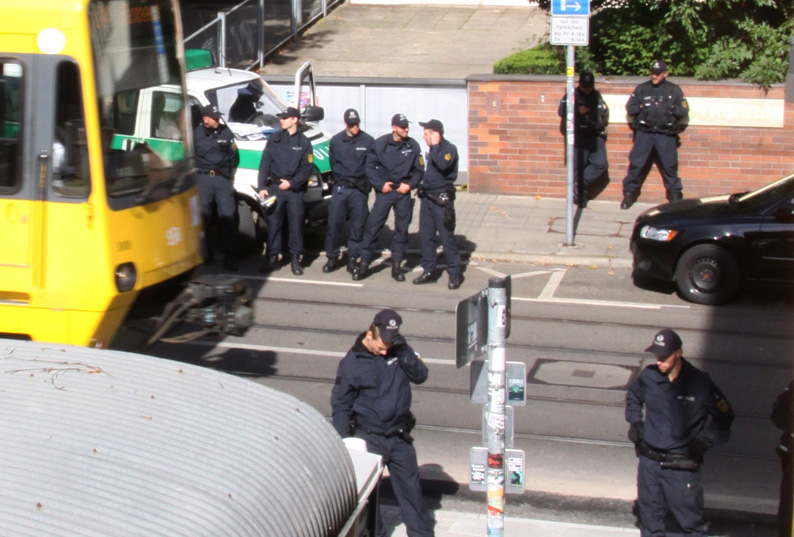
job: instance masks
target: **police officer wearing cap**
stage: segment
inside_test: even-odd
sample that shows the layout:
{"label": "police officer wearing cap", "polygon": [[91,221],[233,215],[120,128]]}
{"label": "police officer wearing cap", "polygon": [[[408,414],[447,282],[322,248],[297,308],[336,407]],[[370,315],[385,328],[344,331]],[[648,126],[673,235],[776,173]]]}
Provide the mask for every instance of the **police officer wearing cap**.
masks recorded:
{"label": "police officer wearing cap", "polygon": [[777,518],[778,530],[777,537],[792,537],[792,525],[794,494],[794,379],[778,396],[774,403],[771,418],[775,426],[782,431],[777,451],[781,461],[782,474]]}
{"label": "police officer wearing cap", "polygon": [[326,273],[332,272],[341,266],[340,250],[345,222],[349,219],[349,235],[347,248],[348,262],[348,270],[352,275],[361,254],[360,250],[364,227],[368,213],[368,196],[371,186],[367,179],[365,167],[368,149],[375,139],[360,129],[360,118],[358,112],[352,108],[345,111],[344,115],[345,129],[333,136],[329,146],[329,158],[333,179],[333,191],[329,209],[329,217],[325,245],[327,261],[322,270]]}
{"label": "police officer wearing cap", "polygon": [[685,535],[696,537],[704,536],[703,497],[700,469],[705,451],[728,440],[734,413],[726,398],[707,374],[702,372],[683,358],[682,342],[677,333],[668,328],[657,333],[647,351],[654,355],[656,363],[646,367],[629,387],[626,396],[626,419],[630,425],[628,436],[633,443],[639,460],[637,485],[640,529],[642,537],[661,537],[666,535],[664,520],[666,511],[671,513]]}
{"label": "police officer wearing cap", "polygon": [[424,129],[423,137],[429,148],[426,159],[426,168],[423,183],[419,188],[419,196],[421,200],[419,230],[422,256],[420,261],[423,271],[421,275],[413,280],[413,284],[423,284],[435,281],[435,273],[437,260],[436,235],[440,237],[444,250],[449,276],[448,288],[452,290],[459,288],[463,280],[460,257],[454,233],[455,223],[455,182],[458,170],[458,154],[456,146],[444,138],[444,128],[442,122],[436,119],[432,119],[426,122],[418,122]]}
{"label": "police officer wearing cap", "polygon": [[[213,201],[217,208],[220,236],[224,251],[224,268],[231,271],[239,270],[236,258],[237,231],[236,218],[236,203],[233,183],[235,171],[239,163],[239,154],[231,130],[224,124],[220,123],[221,114],[217,106],[210,104],[202,107],[202,123],[195,128],[193,133],[197,171],[197,180],[202,213],[206,230],[211,222]],[[207,262],[212,262],[213,241],[207,240],[208,255]]]}
{"label": "police officer wearing cap", "polygon": [[633,118],[634,144],[629,155],[629,170],[623,181],[623,199],[620,209],[629,209],[637,200],[642,185],[647,175],[648,165],[653,155],[662,175],[668,201],[683,199],[681,180],[678,175],[678,147],[680,143],[679,133],[688,125],[689,108],[683,92],[679,86],[667,80],[667,66],[663,60],[655,60],[651,68],[651,80],[637,86],[625,106],[629,116]]}
{"label": "police officer wearing cap", "polygon": [[408,136],[409,122],[403,114],[395,114],[392,118],[392,132],[380,137],[373,142],[368,153],[366,164],[366,172],[369,181],[376,193],[374,205],[366,222],[361,251],[361,261],[353,274],[353,280],[360,280],[365,277],[371,262],[375,257],[375,250],[380,233],[392,208],[394,209],[394,233],[391,246],[392,268],[392,277],[397,281],[406,281],[401,265],[405,257],[409,226],[412,218],[413,204],[410,193],[420,185],[424,174],[424,162],[419,143]]}
{"label": "police officer wearing cap", "polygon": [[[609,169],[605,144],[607,136],[605,131],[609,121],[609,110],[599,91],[594,88],[594,76],[592,72],[585,70],[580,74],[579,83],[574,92],[574,148],[575,152],[574,163],[574,174],[576,187],[574,191],[574,200],[581,208],[585,208],[589,199],[589,188]],[[567,111],[567,96],[563,96],[558,106],[558,115],[565,120]]]}
{"label": "police officer wearing cap", "polygon": [[[411,413],[411,383],[422,384],[428,378],[428,369],[419,356],[406,342],[399,331],[402,320],[398,313],[389,308],[378,313],[367,331],[359,335],[355,343],[339,364],[331,398],[333,426],[342,437],[354,436],[366,440],[368,451],[381,456],[389,471],[391,482],[399,504],[408,535],[414,537],[429,537],[434,535],[434,522],[422,497],[416,453],[410,433],[416,420]],[[377,536],[385,537],[386,531],[380,515],[377,521]]]}
{"label": "police officer wearing cap", "polygon": [[291,269],[294,275],[302,275],[301,258],[303,251],[304,195],[313,167],[313,152],[311,143],[299,128],[300,111],[293,107],[289,107],[278,115],[282,130],[270,136],[266,144],[259,167],[258,182],[260,197],[265,198],[270,193],[276,196],[275,206],[268,214],[268,241],[266,251],[266,261],[259,271],[264,272],[275,270],[278,264],[278,257],[282,249],[282,230],[284,219],[288,217],[289,239],[289,250],[291,257]]}

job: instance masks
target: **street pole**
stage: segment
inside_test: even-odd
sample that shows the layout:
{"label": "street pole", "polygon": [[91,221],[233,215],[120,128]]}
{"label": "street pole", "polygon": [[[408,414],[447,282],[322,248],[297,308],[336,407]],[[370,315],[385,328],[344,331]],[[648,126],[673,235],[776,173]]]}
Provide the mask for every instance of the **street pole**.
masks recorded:
{"label": "street pole", "polygon": [[573,203],[575,183],[574,170],[574,160],[575,156],[574,145],[574,119],[575,115],[574,104],[574,96],[575,50],[574,46],[568,44],[567,49],[566,71],[567,75],[566,94],[566,156],[567,178],[567,198],[566,237],[566,246],[574,246],[574,214]]}
{"label": "street pole", "polygon": [[505,382],[506,358],[505,349],[507,317],[507,280],[503,278],[490,278],[489,282],[488,295],[488,391],[487,436],[488,459],[487,478],[487,537],[502,537],[504,528],[505,484],[504,455],[505,451],[505,409],[506,395]]}

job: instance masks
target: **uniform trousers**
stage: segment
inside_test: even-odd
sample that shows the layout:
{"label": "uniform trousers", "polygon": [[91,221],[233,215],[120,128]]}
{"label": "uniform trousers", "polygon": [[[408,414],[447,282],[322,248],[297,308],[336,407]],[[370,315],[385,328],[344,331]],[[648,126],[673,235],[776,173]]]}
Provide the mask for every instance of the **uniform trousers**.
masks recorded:
{"label": "uniform trousers", "polygon": [[794,481],[794,460],[790,454],[781,459],[782,465],[782,475],[780,487],[780,492],[777,521],[778,527],[778,537],[791,537],[792,533],[792,524],[794,493],[793,495]]}
{"label": "uniform trousers", "polygon": [[683,536],[701,537],[705,536],[705,528],[703,520],[704,498],[700,472],[663,468],[659,462],[640,455],[638,469],[638,501],[641,537],[663,537],[667,535],[664,521],[667,508],[681,528]]}
{"label": "uniform trousers", "polygon": [[608,163],[605,142],[603,136],[582,136],[576,139],[575,146],[574,173],[580,191],[584,191],[591,187],[608,169]]}
{"label": "uniform trousers", "polygon": [[296,257],[303,253],[303,227],[305,207],[303,193],[290,190],[283,191],[273,186],[268,192],[276,195],[276,204],[268,215],[268,242],[266,250],[268,257],[278,255],[282,250],[282,233],[285,216],[288,220],[289,240],[288,245],[291,256]]}
{"label": "uniform trousers", "polygon": [[[369,452],[380,455],[383,459],[383,464],[388,467],[391,483],[398,501],[408,537],[434,537],[434,521],[423,499],[419,477],[418,466],[415,447],[398,436],[388,437],[372,433],[368,433],[360,429],[356,431],[356,436],[366,441]],[[379,515],[377,523],[377,537],[385,537],[387,533],[382,521],[383,517]]]}
{"label": "uniform trousers", "polygon": [[355,259],[361,256],[360,249],[367,217],[369,213],[368,204],[368,195],[354,187],[342,184],[333,187],[332,199],[330,203],[328,225],[325,243],[326,256],[330,258],[337,258],[340,253],[340,248],[342,241],[345,222],[349,219],[348,255],[350,259]]}
{"label": "uniform trousers", "polygon": [[[208,174],[199,172],[197,178],[202,215],[206,229],[208,229],[212,218],[212,207],[214,202],[217,208],[220,238],[225,254],[233,254],[236,250],[237,234],[236,211],[236,201],[234,197],[234,188],[231,180],[219,174],[212,176]],[[208,239],[207,244],[210,254],[213,246]]]}
{"label": "uniform trousers", "polygon": [[395,191],[387,193],[376,193],[375,201],[366,222],[361,248],[362,260],[371,261],[375,258],[375,251],[380,233],[392,208],[394,212],[394,233],[390,249],[393,262],[402,262],[405,256],[407,246],[408,230],[412,219],[413,207],[413,201],[410,194],[401,194]]}
{"label": "uniform trousers", "polygon": [[421,257],[420,264],[425,272],[433,272],[436,268],[437,259],[436,234],[440,237],[444,250],[449,276],[458,276],[461,272],[460,254],[458,250],[454,232],[444,226],[445,209],[424,196],[421,201],[419,230],[421,247]]}
{"label": "uniform trousers", "polygon": [[682,193],[682,184],[678,174],[678,137],[674,135],[658,133],[652,133],[641,130],[635,130],[634,143],[629,155],[629,170],[623,181],[623,190],[624,196],[636,196],[642,186],[646,176],[643,171],[653,154],[655,152],[668,197]]}

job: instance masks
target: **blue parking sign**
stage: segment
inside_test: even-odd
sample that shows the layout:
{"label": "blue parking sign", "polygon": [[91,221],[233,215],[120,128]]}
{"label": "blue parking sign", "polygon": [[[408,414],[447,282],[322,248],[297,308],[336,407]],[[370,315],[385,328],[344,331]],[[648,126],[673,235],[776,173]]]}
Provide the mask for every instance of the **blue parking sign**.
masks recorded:
{"label": "blue parking sign", "polygon": [[552,15],[581,15],[586,16],[590,14],[590,0],[552,0]]}

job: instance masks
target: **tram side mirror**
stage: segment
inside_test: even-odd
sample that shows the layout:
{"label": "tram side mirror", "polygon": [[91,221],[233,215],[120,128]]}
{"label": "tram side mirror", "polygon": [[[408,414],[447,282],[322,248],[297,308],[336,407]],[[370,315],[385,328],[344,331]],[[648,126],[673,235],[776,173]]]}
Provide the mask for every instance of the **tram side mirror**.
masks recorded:
{"label": "tram side mirror", "polygon": [[301,117],[304,121],[315,122],[320,121],[324,119],[324,108],[317,106],[307,106],[301,115]]}

